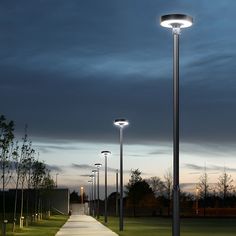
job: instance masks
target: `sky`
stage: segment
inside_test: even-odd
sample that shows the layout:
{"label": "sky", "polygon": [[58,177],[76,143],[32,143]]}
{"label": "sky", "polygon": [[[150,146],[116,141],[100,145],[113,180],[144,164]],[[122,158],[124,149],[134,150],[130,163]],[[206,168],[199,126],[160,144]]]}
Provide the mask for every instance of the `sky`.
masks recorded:
{"label": "sky", "polygon": [[[146,1],[138,0],[69,0],[12,0],[0,2],[0,113],[10,120],[14,120],[16,126],[15,133],[19,140],[24,134],[24,125],[28,124],[28,134],[39,154],[40,160],[45,160],[52,170],[51,174],[55,177],[58,172],[58,186],[78,190],[83,185],[88,192],[88,177],[96,162],[105,163],[100,154],[102,150],[110,150],[108,181],[110,193],[115,190],[115,170],[119,168],[119,130],[112,124],[115,118],[127,118],[131,124],[124,130],[124,178],[127,183],[131,169],[140,169],[143,178],[154,176],[162,177],[172,166],[172,34],[170,30],[159,26],[160,15],[174,13],[184,13],[192,16],[194,21],[193,27],[182,30],[180,37],[180,183],[189,191],[193,191],[205,166],[211,182],[215,183],[224,169],[236,180],[236,128],[235,124],[236,116],[236,82],[235,78],[236,70],[236,27],[234,18],[236,5],[234,0],[215,0],[214,3],[203,0],[150,0]],[[104,183],[104,167],[100,172],[101,189]]]}

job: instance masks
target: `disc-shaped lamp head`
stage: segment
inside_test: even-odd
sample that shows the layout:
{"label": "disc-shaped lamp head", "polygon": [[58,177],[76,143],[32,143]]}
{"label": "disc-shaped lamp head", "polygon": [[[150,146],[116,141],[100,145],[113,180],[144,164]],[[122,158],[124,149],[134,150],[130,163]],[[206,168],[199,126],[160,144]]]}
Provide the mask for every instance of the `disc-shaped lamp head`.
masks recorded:
{"label": "disc-shaped lamp head", "polygon": [[109,151],[102,151],[101,153],[104,157],[107,156],[108,156],[112,153]]}
{"label": "disc-shaped lamp head", "polygon": [[114,125],[118,126],[122,128],[129,125],[129,121],[125,119],[118,119],[114,120]]}
{"label": "disc-shaped lamp head", "polygon": [[95,163],[95,165],[98,169],[99,168],[103,165],[100,163]]}
{"label": "disc-shaped lamp head", "polygon": [[190,16],[183,14],[167,14],[169,15],[165,15],[161,16],[160,21],[160,25],[167,28],[185,28],[190,27],[193,23],[193,18]]}

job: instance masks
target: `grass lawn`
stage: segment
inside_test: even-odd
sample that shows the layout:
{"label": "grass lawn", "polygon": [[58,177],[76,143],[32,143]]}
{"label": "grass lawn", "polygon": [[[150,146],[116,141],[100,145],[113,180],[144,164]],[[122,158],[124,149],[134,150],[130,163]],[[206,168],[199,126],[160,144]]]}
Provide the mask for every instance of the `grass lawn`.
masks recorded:
{"label": "grass lawn", "polygon": [[7,236],[54,236],[56,233],[65,222],[67,221],[68,217],[66,216],[57,215],[55,216],[51,216],[49,220],[42,220],[36,223],[34,223],[28,227],[24,227],[23,229],[19,229],[19,227],[17,224],[16,230],[14,234],[11,232],[12,226],[13,225],[9,224],[7,226]]}
{"label": "grass lawn", "polygon": [[[112,230],[121,236],[171,236],[171,219],[163,218],[156,218],[150,217],[142,218],[144,217],[136,218],[124,218],[124,231],[119,233],[119,219],[115,217],[108,217],[108,227]],[[181,220],[181,236],[236,236],[236,219],[229,218],[217,219],[190,218],[186,218]],[[101,217],[101,222],[104,222],[102,218]]]}

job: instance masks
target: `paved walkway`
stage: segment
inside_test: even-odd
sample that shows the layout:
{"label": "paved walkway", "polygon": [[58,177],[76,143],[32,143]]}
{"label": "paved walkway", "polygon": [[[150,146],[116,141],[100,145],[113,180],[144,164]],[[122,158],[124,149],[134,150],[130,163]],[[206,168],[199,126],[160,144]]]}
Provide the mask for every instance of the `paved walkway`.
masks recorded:
{"label": "paved walkway", "polygon": [[85,215],[71,215],[67,222],[64,225],[57,233],[56,236],[82,236],[80,235],[87,236],[93,235],[100,236],[117,236],[117,234],[113,232],[109,229],[93,218],[93,217]]}

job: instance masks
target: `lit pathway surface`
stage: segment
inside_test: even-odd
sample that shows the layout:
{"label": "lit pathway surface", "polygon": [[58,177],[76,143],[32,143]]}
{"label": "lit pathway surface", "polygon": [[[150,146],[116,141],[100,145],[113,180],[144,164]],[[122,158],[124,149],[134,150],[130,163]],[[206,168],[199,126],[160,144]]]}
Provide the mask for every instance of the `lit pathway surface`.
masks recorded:
{"label": "lit pathway surface", "polygon": [[87,236],[91,235],[102,236],[117,236],[117,234],[113,232],[109,229],[93,218],[93,217],[85,215],[71,215],[67,222],[64,225],[57,233],[56,236],[82,236],[80,235]]}

